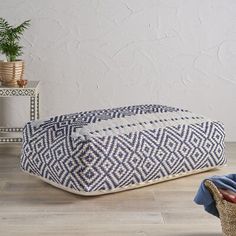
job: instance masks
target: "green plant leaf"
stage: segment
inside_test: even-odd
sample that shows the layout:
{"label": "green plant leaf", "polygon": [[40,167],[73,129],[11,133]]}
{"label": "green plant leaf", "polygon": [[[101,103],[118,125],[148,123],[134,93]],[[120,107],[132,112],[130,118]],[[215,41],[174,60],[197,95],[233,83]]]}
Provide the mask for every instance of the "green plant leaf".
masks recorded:
{"label": "green plant leaf", "polygon": [[0,19],[0,31],[4,31],[10,28],[11,27],[7,21],[5,19],[1,18]]}

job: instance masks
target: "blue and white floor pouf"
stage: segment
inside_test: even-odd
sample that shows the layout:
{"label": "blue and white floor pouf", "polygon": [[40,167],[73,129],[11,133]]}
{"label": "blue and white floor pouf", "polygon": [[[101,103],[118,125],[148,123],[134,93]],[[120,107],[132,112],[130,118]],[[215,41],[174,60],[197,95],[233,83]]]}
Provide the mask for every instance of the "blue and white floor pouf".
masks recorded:
{"label": "blue and white floor pouf", "polygon": [[224,129],[222,123],[214,121],[181,109],[158,105],[138,105],[111,109],[91,111],[59,116],[44,120],[28,122],[23,131],[23,152],[21,158],[21,166],[23,170],[55,186],[80,195],[95,195],[104,194],[131,189],[207,170],[224,165],[226,161],[224,154]]}

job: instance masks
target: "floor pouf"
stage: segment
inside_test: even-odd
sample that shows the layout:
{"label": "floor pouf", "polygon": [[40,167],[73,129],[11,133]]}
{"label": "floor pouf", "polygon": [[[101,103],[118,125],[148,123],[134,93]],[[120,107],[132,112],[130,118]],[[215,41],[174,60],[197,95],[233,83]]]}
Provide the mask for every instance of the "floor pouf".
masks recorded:
{"label": "floor pouf", "polygon": [[139,105],[111,109],[90,111],[58,116],[45,120],[29,122],[25,125],[23,132],[23,152],[21,158],[21,166],[24,171],[41,179],[55,186],[80,195],[94,195],[105,194],[139,187],[207,170],[224,165],[226,161],[224,154],[224,129],[222,123],[202,117],[182,109],[158,105]]}

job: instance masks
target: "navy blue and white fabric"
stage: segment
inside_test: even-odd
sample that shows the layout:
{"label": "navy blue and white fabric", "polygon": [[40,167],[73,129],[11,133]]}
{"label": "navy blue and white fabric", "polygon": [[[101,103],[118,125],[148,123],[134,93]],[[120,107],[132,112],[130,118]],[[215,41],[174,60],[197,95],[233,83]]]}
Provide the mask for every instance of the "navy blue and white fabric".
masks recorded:
{"label": "navy blue and white fabric", "polygon": [[206,170],[224,165],[226,161],[224,155],[224,139],[225,135],[222,123],[194,114],[186,110],[159,105],[137,105],[118,108],[90,111],[58,116],[45,120],[29,122],[25,125],[23,132],[23,152],[21,158],[21,166],[23,170],[52,184],[68,191],[83,195],[93,195],[102,194],[134,188]]}

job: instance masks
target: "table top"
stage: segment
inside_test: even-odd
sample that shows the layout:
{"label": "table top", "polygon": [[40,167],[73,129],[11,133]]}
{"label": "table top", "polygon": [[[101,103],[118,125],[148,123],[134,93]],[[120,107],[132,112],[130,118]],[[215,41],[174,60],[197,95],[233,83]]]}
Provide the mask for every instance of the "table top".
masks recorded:
{"label": "table top", "polygon": [[32,89],[36,89],[38,86],[40,81],[28,81],[27,85],[23,88],[16,86],[13,87],[5,86],[0,85],[0,90],[4,89],[5,91],[5,89],[10,90],[20,89],[21,90]]}

